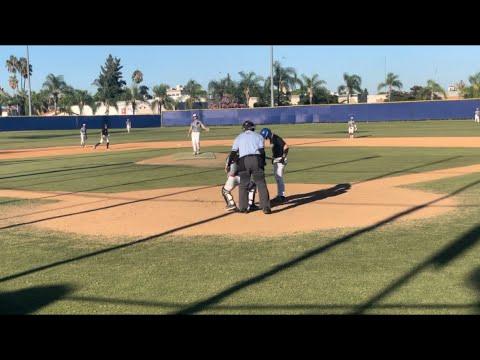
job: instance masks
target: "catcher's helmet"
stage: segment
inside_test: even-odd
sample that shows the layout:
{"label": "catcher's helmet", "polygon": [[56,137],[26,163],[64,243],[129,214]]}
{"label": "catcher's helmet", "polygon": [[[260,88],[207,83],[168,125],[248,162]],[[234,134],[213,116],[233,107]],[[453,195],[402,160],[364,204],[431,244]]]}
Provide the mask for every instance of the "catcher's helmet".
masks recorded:
{"label": "catcher's helmet", "polygon": [[270,139],[272,136],[272,131],[268,128],[264,128],[260,131],[260,135],[265,139]]}
{"label": "catcher's helmet", "polygon": [[255,131],[255,124],[252,122],[248,120],[246,121],[242,124],[242,129],[245,131],[249,130],[254,131]]}

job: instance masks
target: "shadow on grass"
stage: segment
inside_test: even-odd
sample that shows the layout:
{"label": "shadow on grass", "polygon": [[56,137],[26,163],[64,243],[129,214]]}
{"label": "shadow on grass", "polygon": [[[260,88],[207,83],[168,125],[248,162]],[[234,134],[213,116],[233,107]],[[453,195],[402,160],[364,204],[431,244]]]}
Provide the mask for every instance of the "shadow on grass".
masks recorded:
{"label": "shadow on grass", "polygon": [[66,296],[74,290],[72,286],[68,285],[56,285],[52,286],[37,286],[9,292],[0,292],[0,314],[5,315],[21,315],[30,314]]}
{"label": "shadow on grass", "polygon": [[[355,309],[354,314],[361,314],[370,309],[377,306],[377,303],[393,293],[421,272],[432,266],[437,270],[443,268],[476,245],[480,240],[480,225],[476,225],[468,231],[441,249],[436,253],[415,266],[409,271],[391,283],[382,290]],[[480,274],[474,273],[472,277],[474,284],[476,280],[480,279]],[[480,287],[480,282],[475,285]]]}
{"label": "shadow on grass", "polygon": [[[359,304],[310,304],[253,304],[231,305],[212,305],[208,310],[231,311],[302,311],[348,311],[353,309]],[[93,296],[68,296],[62,300],[68,301],[119,305],[148,307],[153,308],[163,308],[175,310],[184,307],[184,303],[157,301],[122,299],[109,298]],[[460,310],[475,309],[479,303],[456,304],[452,303],[424,303],[420,304],[414,303],[390,303],[388,304],[379,304],[374,308],[379,309],[416,310]]]}
{"label": "shadow on grass", "polygon": [[[274,266],[269,270],[257,275],[238,282],[214,295],[211,296],[192,305],[186,307],[180,311],[176,312],[178,314],[193,314],[204,310],[220,302],[234,294],[251,286],[256,285],[266,280],[279,273],[296,266],[305,261],[315,257],[332,249],[349,242],[361,235],[371,232],[385,225],[393,222],[405,216],[413,213],[445,199],[456,195],[474,186],[480,184],[480,179],[462,187],[451,193],[438,198],[403,211],[382,220],[370,226],[357,230],[330,242],[305,252],[299,256],[293,258],[287,261]],[[382,292],[379,296],[374,298],[362,307],[368,308],[384,296]],[[387,288],[385,294],[391,292]],[[391,288],[396,288],[395,283]],[[477,235],[478,228],[475,232]]]}
{"label": "shadow on grass", "polygon": [[64,168],[55,170],[51,170],[42,172],[30,173],[25,174],[8,176],[0,177],[0,180],[25,177],[32,176],[50,174],[52,174],[64,172],[68,172],[80,170],[83,170],[99,168],[107,168],[113,166],[119,166],[131,164],[135,163],[130,161],[131,162],[126,162],[109,164],[105,164],[89,166],[81,167],[76,167]]}
{"label": "shadow on grass", "polygon": [[202,220],[189,224],[177,227],[166,231],[133,241],[95,251],[78,256],[68,259],[58,261],[17,273],[0,278],[0,283],[4,282],[28,275],[59,266],[107,253],[117,250],[129,247],[150,241],[160,237],[169,235],[181,230],[187,229],[193,227],[235,214],[230,212],[218,215]]}
{"label": "shadow on grass", "polygon": [[467,284],[475,290],[476,290],[479,298],[479,300],[476,304],[476,309],[477,313],[480,313],[480,267],[475,268],[470,274],[467,279]]}
{"label": "shadow on grass", "polygon": [[453,156],[455,157],[451,157],[431,162],[399,170],[397,170],[384,174],[376,176],[363,180],[354,183],[354,185],[376,180],[394,175],[402,174],[403,173],[407,173],[413,170],[433,165],[435,165],[453,160],[459,158],[463,157],[461,156]]}

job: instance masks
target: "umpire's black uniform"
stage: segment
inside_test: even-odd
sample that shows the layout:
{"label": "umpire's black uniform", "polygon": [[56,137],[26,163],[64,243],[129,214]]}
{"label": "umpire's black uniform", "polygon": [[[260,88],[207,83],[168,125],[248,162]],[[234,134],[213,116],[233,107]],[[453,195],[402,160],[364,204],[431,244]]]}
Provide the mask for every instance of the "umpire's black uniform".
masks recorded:
{"label": "umpire's black uniform", "polygon": [[267,215],[271,213],[269,194],[265,179],[264,169],[265,161],[264,140],[262,136],[254,132],[255,126],[251,121],[245,121],[242,125],[244,132],[237,137],[234,142],[230,159],[234,159],[237,151],[239,152],[238,169],[240,178],[239,193],[239,211],[243,212],[247,212],[248,200],[248,187],[252,176],[258,190],[260,201],[260,206]]}

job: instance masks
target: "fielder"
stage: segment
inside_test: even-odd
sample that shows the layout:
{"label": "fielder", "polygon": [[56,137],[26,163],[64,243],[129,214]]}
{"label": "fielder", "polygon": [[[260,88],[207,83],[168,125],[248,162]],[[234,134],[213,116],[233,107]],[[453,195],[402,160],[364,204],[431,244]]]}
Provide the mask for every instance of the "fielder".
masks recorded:
{"label": "fielder", "polygon": [[189,136],[191,136],[193,151],[193,155],[199,155],[200,151],[200,133],[201,129],[203,129],[209,132],[209,128],[204,125],[198,118],[198,115],[194,113],[192,116],[192,121],[189,128],[188,135]]}
{"label": "fielder", "polygon": [[349,121],[348,122],[348,133],[350,138],[352,138],[354,137],[354,133],[357,131],[357,127],[355,122],[353,116],[351,116]]}
{"label": "fielder", "polygon": [[127,117],[126,124],[127,133],[130,133],[131,127],[131,120],[128,118]]}
{"label": "fielder", "polygon": [[480,123],[480,112],[479,108],[476,108],[475,115],[474,114],[474,119],[476,123]]}
{"label": "fielder", "polygon": [[87,139],[87,133],[86,124],[82,124],[82,127],[80,129],[80,134],[81,146],[84,147],[85,147],[85,142]]}
{"label": "fielder", "polygon": [[284,177],[284,170],[287,163],[287,157],[289,149],[288,145],[286,143],[279,135],[273,134],[271,130],[267,128],[261,130],[260,134],[265,140],[269,138],[272,149],[272,157],[273,171],[277,185],[277,197],[271,200],[273,202],[282,203],[286,201],[285,185],[283,177]]}
{"label": "fielder", "polygon": [[[238,151],[234,158],[230,161],[231,154],[227,156],[226,161],[225,170],[227,174],[227,179],[224,186],[222,188],[222,195],[226,203],[226,211],[232,211],[238,209],[231,193],[232,190],[237,187],[240,183],[240,177],[238,171]],[[259,209],[255,204],[256,184],[251,180],[248,186],[248,204],[247,211],[253,211]]]}
{"label": "fielder", "polygon": [[103,144],[104,140],[106,141],[106,146],[108,150],[109,148],[109,137],[108,126],[105,122],[104,126],[101,131],[101,136],[100,141],[96,144],[95,144],[94,148],[95,150],[97,146],[101,144]]}

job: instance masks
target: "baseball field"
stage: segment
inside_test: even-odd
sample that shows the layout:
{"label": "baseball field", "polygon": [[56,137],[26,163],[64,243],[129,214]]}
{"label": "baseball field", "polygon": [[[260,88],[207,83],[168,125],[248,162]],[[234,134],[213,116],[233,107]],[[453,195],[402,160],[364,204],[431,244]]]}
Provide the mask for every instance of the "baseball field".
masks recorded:
{"label": "baseball field", "polygon": [[[284,138],[291,147],[285,172],[287,203],[273,207],[271,216],[258,211],[245,214],[226,212],[220,189],[225,182],[224,162],[235,136],[242,130],[238,127],[213,127],[201,137],[202,154],[193,160],[186,128],[135,129],[128,135],[124,129],[110,130],[110,151],[101,146],[92,150],[100,135],[90,128],[87,148],[80,148],[78,131],[32,131],[0,132],[0,314],[480,314],[480,126],[472,121],[437,121],[360,123],[356,139],[347,139],[346,124],[271,125],[271,130]],[[271,164],[266,164],[267,182],[273,198],[276,190]]]}

